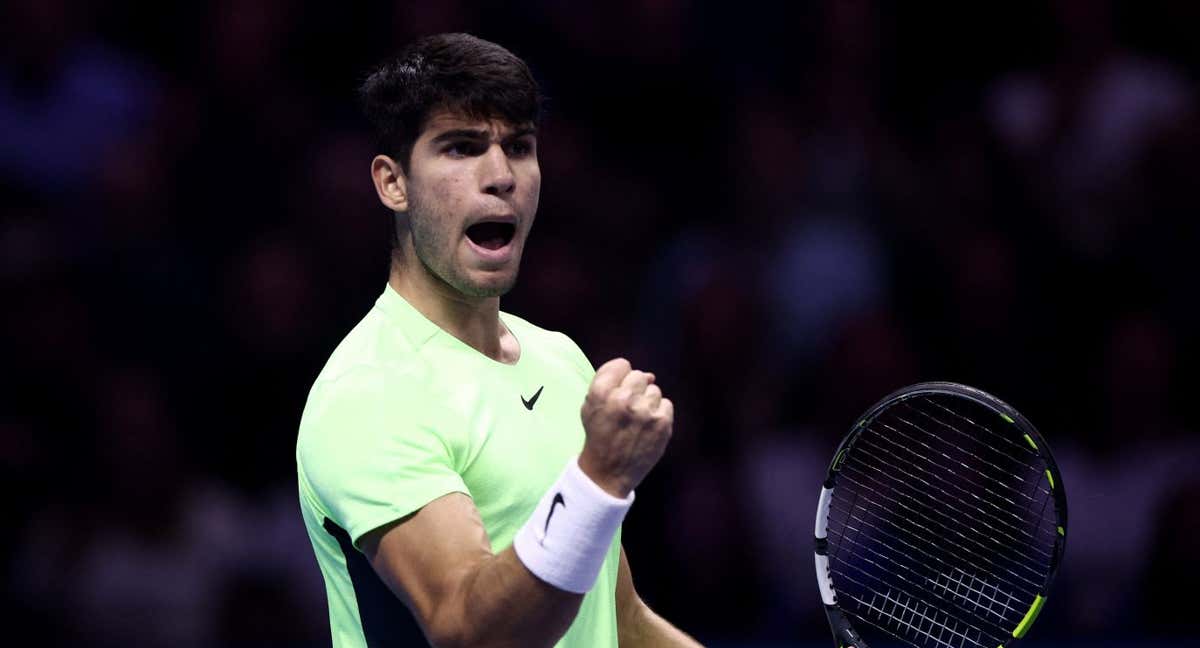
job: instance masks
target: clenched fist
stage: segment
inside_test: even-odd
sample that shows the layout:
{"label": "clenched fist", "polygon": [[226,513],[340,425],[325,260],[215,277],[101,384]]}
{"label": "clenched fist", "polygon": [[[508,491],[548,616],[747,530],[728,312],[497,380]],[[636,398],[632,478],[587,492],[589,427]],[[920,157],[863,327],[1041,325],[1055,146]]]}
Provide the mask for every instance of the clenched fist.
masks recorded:
{"label": "clenched fist", "polygon": [[660,458],[672,433],[674,408],[670,400],[663,397],[661,389],[655,384],[653,374],[633,369],[627,360],[620,358],[605,363],[597,370],[582,407],[581,416],[587,439],[578,464],[591,479],[612,495],[623,498],[638,485]]}

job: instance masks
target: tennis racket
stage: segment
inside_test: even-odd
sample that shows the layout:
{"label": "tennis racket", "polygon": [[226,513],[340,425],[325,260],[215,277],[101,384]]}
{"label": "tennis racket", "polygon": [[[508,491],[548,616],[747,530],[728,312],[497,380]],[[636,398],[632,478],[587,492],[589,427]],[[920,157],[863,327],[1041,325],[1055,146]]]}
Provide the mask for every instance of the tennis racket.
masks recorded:
{"label": "tennis racket", "polygon": [[978,389],[945,381],[915,384],[890,394],[857,419],[836,450],[821,491],[815,523],[815,564],[820,593],[838,648],[867,648],[868,642],[897,643],[926,648],[1009,648],[1025,636],[1041,610],[1066,545],[1067,509],[1063,481],[1046,442],[1029,421],[1007,404]]}

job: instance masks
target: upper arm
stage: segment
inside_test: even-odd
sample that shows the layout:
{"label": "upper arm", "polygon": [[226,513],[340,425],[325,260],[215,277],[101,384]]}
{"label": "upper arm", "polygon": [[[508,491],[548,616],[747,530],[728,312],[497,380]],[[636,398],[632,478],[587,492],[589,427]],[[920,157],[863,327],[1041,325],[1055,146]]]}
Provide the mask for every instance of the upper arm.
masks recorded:
{"label": "upper arm", "polygon": [[644,604],[636,592],[633,582],[631,572],[623,546],[620,552],[616,590],[616,608],[619,634],[623,629],[628,629],[633,624],[640,609]]}
{"label": "upper arm", "polygon": [[405,518],[366,533],[359,543],[366,557],[378,575],[408,607],[421,625],[427,636],[436,636],[445,627],[454,627],[459,621],[448,616],[454,614],[453,606],[446,605],[460,595],[459,589],[469,585],[466,577],[479,563],[492,557],[489,540],[480,516],[472,500],[462,493],[451,493],[434,500]]}
{"label": "upper arm", "polygon": [[700,644],[655,613],[645,604],[635,590],[628,561],[623,548],[620,557],[616,594],[618,633],[619,645],[623,648],[639,648],[643,647],[666,648],[703,648]]}
{"label": "upper arm", "polygon": [[452,412],[439,405],[411,375],[363,365],[316,386],[306,406],[296,449],[301,484],[332,522],[345,529],[354,545],[363,552],[387,585],[408,607],[429,636],[434,613],[456,565],[471,557],[491,555],[485,531],[458,468],[463,441]]}
{"label": "upper arm", "polygon": [[359,548],[365,533],[409,516],[430,502],[452,492],[469,493],[458,471],[464,446],[452,410],[438,406],[436,399],[428,398],[414,377],[374,367],[359,367],[333,379],[316,385],[303,414],[297,446],[298,468],[313,497],[333,521],[346,530]]}

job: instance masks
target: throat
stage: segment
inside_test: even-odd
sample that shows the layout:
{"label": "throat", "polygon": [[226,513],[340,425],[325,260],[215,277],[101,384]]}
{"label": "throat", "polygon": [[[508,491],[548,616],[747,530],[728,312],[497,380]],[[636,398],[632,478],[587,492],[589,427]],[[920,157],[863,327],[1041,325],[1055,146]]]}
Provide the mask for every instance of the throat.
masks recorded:
{"label": "throat", "polygon": [[416,276],[397,267],[393,269],[388,286],[404,301],[444,332],[492,360],[506,364],[515,364],[521,355],[521,348],[518,340],[499,317],[499,297],[465,300],[453,298],[429,284],[414,280]]}

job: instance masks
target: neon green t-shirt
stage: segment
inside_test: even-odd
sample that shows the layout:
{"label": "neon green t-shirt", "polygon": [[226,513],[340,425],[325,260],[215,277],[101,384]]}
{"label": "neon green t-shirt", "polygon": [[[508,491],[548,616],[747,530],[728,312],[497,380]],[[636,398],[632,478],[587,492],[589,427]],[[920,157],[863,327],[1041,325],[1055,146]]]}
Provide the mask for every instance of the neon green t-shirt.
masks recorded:
{"label": "neon green t-shirt", "polygon": [[[595,370],[580,349],[565,335],[544,330],[502,311],[500,318],[520,343],[520,360],[512,366],[494,361],[452,336],[424,317],[389,286],[369,313],[340,343],[315,381],[302,416],[296,452],[301,510],[327,589],[333,646],[425,645],[409,609],[385,587],[356,546],[365,533],[414,512],[432,500],[453,491],[468,494],[479,511],[494,552],[505,550],[569,459],[581,452],[584,436],[579,410]],[[585,597],[577,617],[558,646],[562,648],[617,647],[615,592],[620,543],[618,530],[594,588]]]}

